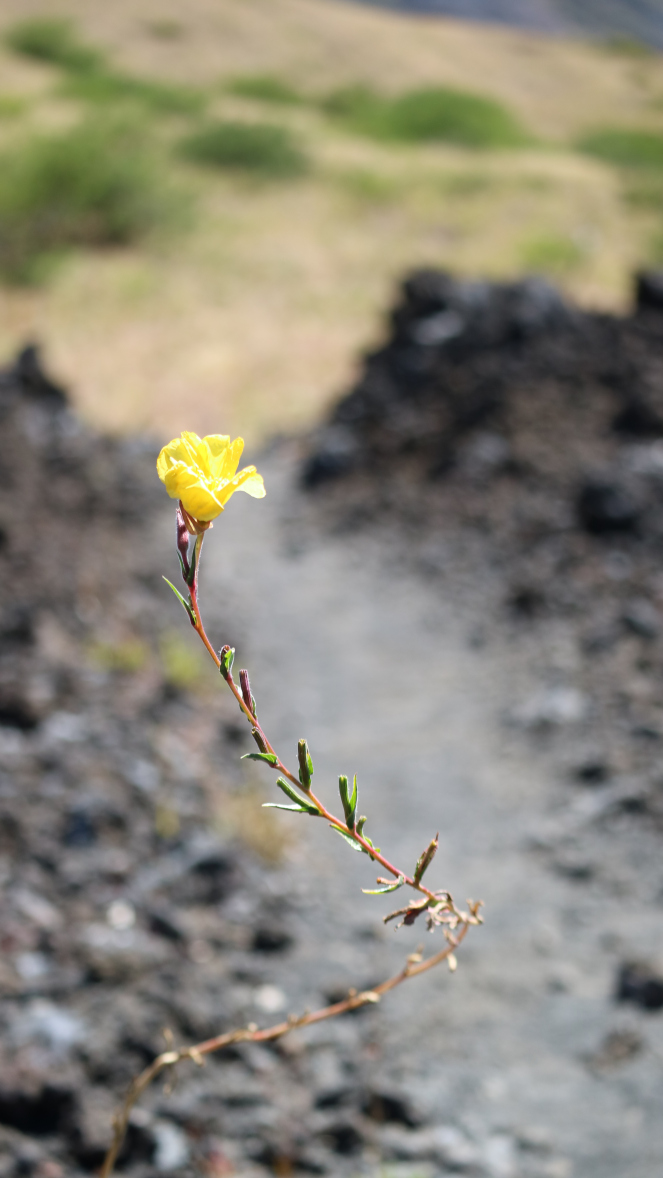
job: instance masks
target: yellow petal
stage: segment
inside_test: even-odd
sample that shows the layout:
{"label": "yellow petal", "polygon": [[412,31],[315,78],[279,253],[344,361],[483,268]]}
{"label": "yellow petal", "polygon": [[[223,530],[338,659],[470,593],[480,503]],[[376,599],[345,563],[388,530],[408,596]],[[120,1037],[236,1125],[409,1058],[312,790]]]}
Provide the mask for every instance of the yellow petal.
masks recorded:
{"label": "yellow petal", "polygon": [[188,457],[187,453],[184,449],[181,438],[176,438],[162,448],[157,460],[157,471],[161,480],[165,481],[167,471],[177,462]]}
{"label": "yellow petal", "polygon": [[265,491],[262,476],[257,473],[255,466],[249,466],[241,471],[230,480],[220,493],[219,497],[224,504],[236,490],[244,490],[254,497],[261,498],[265,496]]}
{"label": "yellow petal", "polygon": [[223,506],[209,489],[201,482],[197,482],[185,487],[181,487],[179,496],[187,512],[194,518],[203,522],[207,522],[216,518],[223,510]]}
{"label": "yellow petal", "polygon": [[208,435],[202,439],[193,432],[183,431],[181,437],[170,442],[161,451],[157,460],[157,471],[170,496],[181,500],[187,512],[194,518],[207,523],[220,514],[225,504],[235,491],[240,489],[257,498],[265,496],[263,480],[252,465],[235,474],[244,446],[243,438],[236,438],[231,442],[229,435]]}
{"label": "yellow petal", "polygon": [[208,435],[203,438],[202,442],[207,452],[207,460],[211,477],[216,478],[222,476],[224,463],[227,452],[230,445],[230,439],[229,435]]}
{"label": "yellow petal", "polygon": [[261,498],[265,497],[266,493],[262,476],[256,472],[237,488],[247,493],[252,497],[257,498]]}
{"label": "yellow petal", "polygon": [[221,474],[224,479],[230,479],[235,475],[244,447],[244,441],[241,437],[237,437],[230,445],[224,457],[224,462]]}

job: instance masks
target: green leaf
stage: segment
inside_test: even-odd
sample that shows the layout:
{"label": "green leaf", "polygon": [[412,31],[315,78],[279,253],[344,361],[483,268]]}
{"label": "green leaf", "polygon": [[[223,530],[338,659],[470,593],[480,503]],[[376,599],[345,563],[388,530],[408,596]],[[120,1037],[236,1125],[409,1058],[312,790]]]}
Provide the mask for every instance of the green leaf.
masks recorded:
{"label": "green leaf", "polygon": [[347,827],[354,831],[355,823],[357,788],[355,775],[352,798],[349,793],[348,778],[344,774],[339,777],[339,792],[343,807]]}
{"label": "green leaf", "polygon": [[250,752],[242,756],[241,759],[250,759],[254,761],[262,761],[272,766],[276,766],[278,763],[278,758],[275,754],[259,752],[258,753]]}
{"label": "green leaf", "polygon": [[376,889],[362,889],[362,893],[370,895],[379,895],[393,892],[402,886],[405,881],[405,877],[401,875],[396,881],[388,885],[379,887]]}
{"label": "green leaf", "polygon": [[172,590],[184,608],[188,615],[192,625],[195,626],[197,621],[196,617],[192,608],[175,586],[164,576],[163,579]]}
{"label": "green leaf", "polygon": [[365,824],[367,820],[367,816],[362,816],[357,820],[356,829],[358,834],[362,835]]}
{"label": "green leaf", "polygon": [[287,811],[295,812],[317,816],[318,812],[314,810],[310,807],[306,807],[298,805],[288,805],[277,803],[262,803],[263,808],[276,808]]}
{"label": "green leaf", "polygon": [[[378,854],[382,853],[380,847],[374,847],[371,840],[368,836],[364,835],[363,837],[368,844],[370,848]],[[362,852],[369,854],[372,860],[373,858],[369,851],[367,851],[366,848],[362,847]]]}
{"label": "green leaf", "polygon": [[278,777],[276,784],[286,795],[292,801],[299,807],[309,814],[317,816],[319,812],[316,806],[307,803],[283,777]]}
{"label": "green leaf", "polygon": [[350,846],[353,850],[357,851],[361,851],[364,849],[347,834],[343,831],[338,828],[339,827],[332,826],[332,829],[336,831]]}

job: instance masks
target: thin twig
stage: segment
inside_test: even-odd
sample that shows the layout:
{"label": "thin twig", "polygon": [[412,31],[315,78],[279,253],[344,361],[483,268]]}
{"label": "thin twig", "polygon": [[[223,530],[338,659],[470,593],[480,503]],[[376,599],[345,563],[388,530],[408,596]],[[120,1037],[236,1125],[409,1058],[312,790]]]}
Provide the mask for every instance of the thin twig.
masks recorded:
{"label": "thin twig", "polygon": [[[423,895],[424,899],[387,916],[404,915],[405,923],[410,923],[428,908],[429,926],[445,922],[446,946],[424,962],[419,953],[410,956],[401,971],[369,991],[350,991],[347,998],[317,1011],[288,1019],[270,1028],[259,1030],[255,1025],[225,1033],[192,1046],[162,1053],[132,1082],[124,1102],[114,1121],[113,1138],[100,1173],[100,1178],[110,1178],[126,1133],[132,1108],[145,1090],[160,1073],[188,1059],[202,1066],[205,1056],[237,1042],[264,1042],[277,1040],[296,1028],[309,1026],[373,1003],[406,980],[428,971],[447,960],[452,971],[456,965],[454,951],[463,940],[470,925],[480,923],[479,904],[468,902],[469,912],[459,912],[447,891],[433,892],[421,884],[420,879],[437,846],[437,835],[420,860],[413,877],[399,870],[350,824],[335,817],[306,785],[285,766],[269,741],[258,721],[247,678],[242,691],[235,684],[229,667],[223,668],[222,660],[207,636],[202,620],[197,597],[199,564],[206,527],[196,533],[190,565],[185,551],[179,546],[185,583],[189,591],[189,604],[183,601],[193,626],[215,664],[220,669],[241,710],[250,724],[259,747],[276,758],[274,768],[283,775],[332,827],[354,842],[398,880]],[[181,504],[183,526],[189,527],[189,519]]]}
{"label": "thin twig", "polygon": [[188,1058],[201,1066],[205,1056],[238,1042],[262,1042],[275,1041],[296,1029],[312,1025],[357,1009],[365,1005],[379,1002],[381,997],[407,980],[429,971],[453,955],[465,936],[473,919],[467,917],[459,926],[453,936],[449,934],[446,947],[426,960],[420,960],[418,954],[411,955],[400,972],[368,991],[350,992],[347,998],[317,1011],[288,1019],[269,1028],[260,1030],[253,1026],[228,1032],[189,1047],[167,1051],[158,1056],[132,1083],[122,1106],[114,1119],[113,1138],[100,1173],[100,1178],[111,1178],[128,1126],[131,1112],[137,1100],[159,1074]]}
{"label": "thin twig", "polygon": [[[334,828],[353,841],[375,861],[379,863],[396,879],[402,879],[404,884],[428,897],[432,903],[439,904],[443,902],[446,909],[454,914],[458,914],[448,893],[435,893],[424,886],[421,882],[395,866],[378,850],[353,828],[331,813],[311,790],[303,788],[298,776],[294,775],[283,762],[264,732],[258,720],[245,701],[230,672],[224,677],[241,710],[266,749],[278,759],[273,767],[301,792],[304,799],[316,806],[321,817],[325,818]],[[192,625],[217,667],[221,669],[221,660],[206,633],[197,598],[198,569],[205,533],[203,532],[196,536],[193,557],[195,573],[189,588],[191,608],[195,620]]]}

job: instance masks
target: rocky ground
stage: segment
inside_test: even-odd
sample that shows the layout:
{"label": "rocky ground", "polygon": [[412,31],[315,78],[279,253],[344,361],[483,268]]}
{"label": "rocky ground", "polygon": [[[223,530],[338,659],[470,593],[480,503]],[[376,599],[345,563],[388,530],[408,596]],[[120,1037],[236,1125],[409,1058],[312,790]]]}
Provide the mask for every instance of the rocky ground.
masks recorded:
{"label": "rocky ground", "polygon": [[[131,1176],[319,1173],[421,1178],[459,1172],[480,1178],[649,1178],[658,1172],[663,1140],[658,1109],[663,1053],[663,979],[660,967],[662,663],[659,491],[663,468],[662,302],[656,281],[641,282],[639,312],[625,321],[579,314],[539,283],[494,288],[424,273],[408,280],[383,348],[368,359],[358,385],[312,441],[280,444],[262,458],[268,499],[234,501],[206,541],[201,587],[212,633],[249,665],[264,727],[285,752],[306,734],[326,797],[338,772],[358,772],[368,829],[395,860],[409,865],[439,827],[436,883],[486,900],[487,922],[464,945],[458,971],[412,981],[376,1008],[293,1035],[272,1048],[241,1044],[199,1070],[184,1065],[174,1092],[155,1085],[134,1114],[120,1170]],[[0,745],[2,1004],[0,1174],[49,1178],[95,1172],[102,1160],[114,1107],[132,1075],[164,1046],[164,1029],[186,1043],[252,1020],[263,1025],[389,975],[422,938],[417,929],[394,932],[379,922],[387,902],[360,894],[374,883],[368,864],[321,825],[259,809],[270,783],[265,769],[238,763],[249,746],[235,706],[203,664],[180,609],[159,578],[173,573],[172,514],[154,477],[151,447],[95,438],[76,421],[29,351],[2,380]]]}

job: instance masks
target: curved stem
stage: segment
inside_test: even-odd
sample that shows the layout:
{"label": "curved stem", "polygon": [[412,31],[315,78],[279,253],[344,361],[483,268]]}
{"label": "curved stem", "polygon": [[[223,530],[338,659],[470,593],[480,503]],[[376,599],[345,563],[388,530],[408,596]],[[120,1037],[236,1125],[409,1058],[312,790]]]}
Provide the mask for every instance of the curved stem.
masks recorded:
{"label": "curved stem", "polygon": [[[402,878],[406,885],[426,896],[436,904],[447,897],[451,910],[455,911],[448,893],[436,894],[411,876],[395,867],[381,852],[372,847],[364,837],[330,812],[311,790],[304,790],[298,778],[285,765],[265,734],[257,719],[245,702],[240,691],[229,672],[226,681],[240,708],[251,725],[259,735],[267,751],[278,757],[274,769],[281,774],[302,793],[303,797],[313,803],[318,809],[320,816],[324,818],[336,829],[354,841],[373,859],[395,878]],[[192,584],[188,586],[191,606],[195,619],[194,628],[217,667],[221,668],[221,660],[208,637],[203,624],[197,595],[198,571],[205,531],[196,536],[192,561],[194,572]]]}
{"label": "curved stem", "polygon": [[124,1102],[114,1121],[113,1138],[100,1172],[100,1178],[111,1178],[128,1127],[131,1111],[138,1099],[160,1073],[188,1058],[201,1066],[205,1056],[241,1041],[261,1042],[274,1041],[296,1029],[314,1024],[380,1001],[381,997],[408,979],[424,973],[450,958],[467,933],[471,921],[465,920],[454,935],[448,934],[448,942],[444,949],[423,962],[417,954],[410,956],[402,970],[369,991],[359,992],[350,991],[346,999],[298,1017],[293,1016],[274,1026],[260,1030],[254,1026],[228,1032],[186,1048],[166,1051],[159,1056],[132,1082]]}

